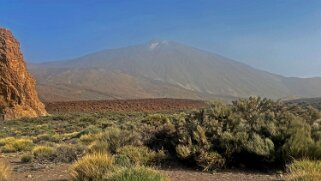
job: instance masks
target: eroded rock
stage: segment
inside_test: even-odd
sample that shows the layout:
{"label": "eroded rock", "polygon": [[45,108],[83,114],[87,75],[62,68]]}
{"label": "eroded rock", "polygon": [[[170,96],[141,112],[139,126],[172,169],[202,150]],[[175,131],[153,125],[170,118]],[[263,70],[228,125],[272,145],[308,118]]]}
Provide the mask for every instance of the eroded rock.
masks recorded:
{"label": "eroded rock", "polygon": [[28,72],[26,68],[26,64],[24,60],[23,56],[20,50],[20,45],[9,30],[0,27],[0,120],[7,120],[16,119],[24,117],[34,117],[47,115],[47,113],[44,106],[39,99],[36,90],[35,85],[35,81]]}

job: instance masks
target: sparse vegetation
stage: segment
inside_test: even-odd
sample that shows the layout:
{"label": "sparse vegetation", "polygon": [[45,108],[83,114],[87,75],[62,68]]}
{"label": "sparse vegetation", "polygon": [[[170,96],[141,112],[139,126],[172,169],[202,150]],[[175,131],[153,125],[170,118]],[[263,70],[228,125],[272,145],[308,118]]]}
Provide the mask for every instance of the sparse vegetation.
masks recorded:
{"label": "sparse vegetation", "polygon": [[302,107],[307,107],[311,106],[319,110],[321,110],[321,99],[320,97],[318,98],[313,98],[299,99],[287,101],[288,104],[295,104]]}
{"label": "sparse vegetation", "polygon": [[[274,101],[267,99],[254,97],[247,99],[242,99],[235,101],[231,104],[212,103],[206,109],[173,113],[99,113],[69,114],[32,119],[1,122],[3,129],[0,130],[0,152],[22,152],[21,161],[27,163],[61,162],[70,163],[78,159],[72,167],[71,171],[74,179],[104,178],[126,168],[166,165],[171,162],[183,164],[195,169],[209,171],[233,167],[264,168],[271,168],[282,169],[293,161],[302,159],[321,160],[321,129],[320,112],[315,108],[308,106],[301,106]],[[109,165],[105,169],[104,164]],[[294,173],[292,166],[291,173]]]}

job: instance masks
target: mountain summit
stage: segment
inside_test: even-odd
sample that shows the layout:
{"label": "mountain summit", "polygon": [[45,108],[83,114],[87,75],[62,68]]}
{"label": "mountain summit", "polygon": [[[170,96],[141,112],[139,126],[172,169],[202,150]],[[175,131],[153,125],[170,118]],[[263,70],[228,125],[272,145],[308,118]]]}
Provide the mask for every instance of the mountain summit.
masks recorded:
{"label": "mountain summit", "polygon": [[149,50],[154,50],[163,46],[166,46],[170,44],[170,42],[166,40],[159,41],[155,40],[150,41],[149,43],[147,43]]}
{"label": "mountain summit", "polygon": [[50,99],[50,94],[48,90],[57,90],[52,97],[65,99],[68,98],[73,100],[86,99],[138,98],[149,98],[164,97],[187,98],[236,97],[245,97],[254,95],[275,98],[280,98],[292,96],[297,97],[310,97],[321,96],[321,79],[317,78],[306,79],[294,78],[289,78],[255,69],[247,65],[224,57],[219,55],[171,41],[159,40],[161,41],[151,41],[145,44],[116,49],[105,50],[94,53],[78,58],[70,60],[33,65],[31,70],[36,77],[39,83],[39,90],[43,99]]}

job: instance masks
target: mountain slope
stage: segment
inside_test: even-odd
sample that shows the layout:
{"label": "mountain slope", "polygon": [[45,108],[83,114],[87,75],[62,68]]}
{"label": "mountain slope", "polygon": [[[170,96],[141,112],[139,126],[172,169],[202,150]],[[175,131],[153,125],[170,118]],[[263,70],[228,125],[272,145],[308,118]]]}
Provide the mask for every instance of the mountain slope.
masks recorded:
{"label": "mountain slope", "polygon": [[317,109],[321,110],[321,97],[318,97],[314,98],[307,98],[297,99],[286,101],[284,102],[291,104],[297,104],[305,106],[311,106]]}
{"label": "mountain slope", "polygon": [[255,69],[246,65],[226,58],[218,55],[169,41],[153,41],[146,44],[117,49],[105,50],[75,59],[71,60],[33,65],[31,69],[40,84],[40,93],[44,98],[46,93],[41,87],[60,87],[63,85],[65,89],[85,90],[89,92],[73,96],[82,99],[89,93],[93,95],[85,99],[128,98],[172,97],[187,98],[204,98],[221,96],[224,97],[244,97],[254,95],[276,98],[291,96],[308,97],[321,96],[321,79],[317,78],[313,79],[288,78]]}
{"label": "mountain slope", "polygon": [[128,74],[100,69],[93,68],[89,69],[65,69],[61,71],[55,71],[52,69],[48,69],[47,73],[34,72],[35,77],[38,77],[38,89],[41,99],[46,101],[59,100],[93,100],[116,99],[148,98],[157,98],[161,97],[176,98],[182,98],[189,97],[195,99],[200,99],[201,97],[197,95],[197,93],[172,85],[157,81],[152,81],[148,79],[134,77]]}

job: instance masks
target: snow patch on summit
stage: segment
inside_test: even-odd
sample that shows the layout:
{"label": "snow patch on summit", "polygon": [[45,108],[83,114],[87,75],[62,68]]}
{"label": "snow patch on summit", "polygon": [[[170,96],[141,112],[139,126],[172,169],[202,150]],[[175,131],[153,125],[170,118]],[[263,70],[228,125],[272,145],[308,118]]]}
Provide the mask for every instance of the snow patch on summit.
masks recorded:
{"label": "snow patch on summit", "polygon": [[169,43],[169,41],[165,40],[161,41],[154,41],[149,43],[149,49],[152,50],[156,49],[156,48],[166,45],[170,44]]}
{"label": "snow patch on summit", "polygon": [[159,46],[160,43],[156,42],[152,43],[151,43],[149,47],[150,50],[152,50]]}

